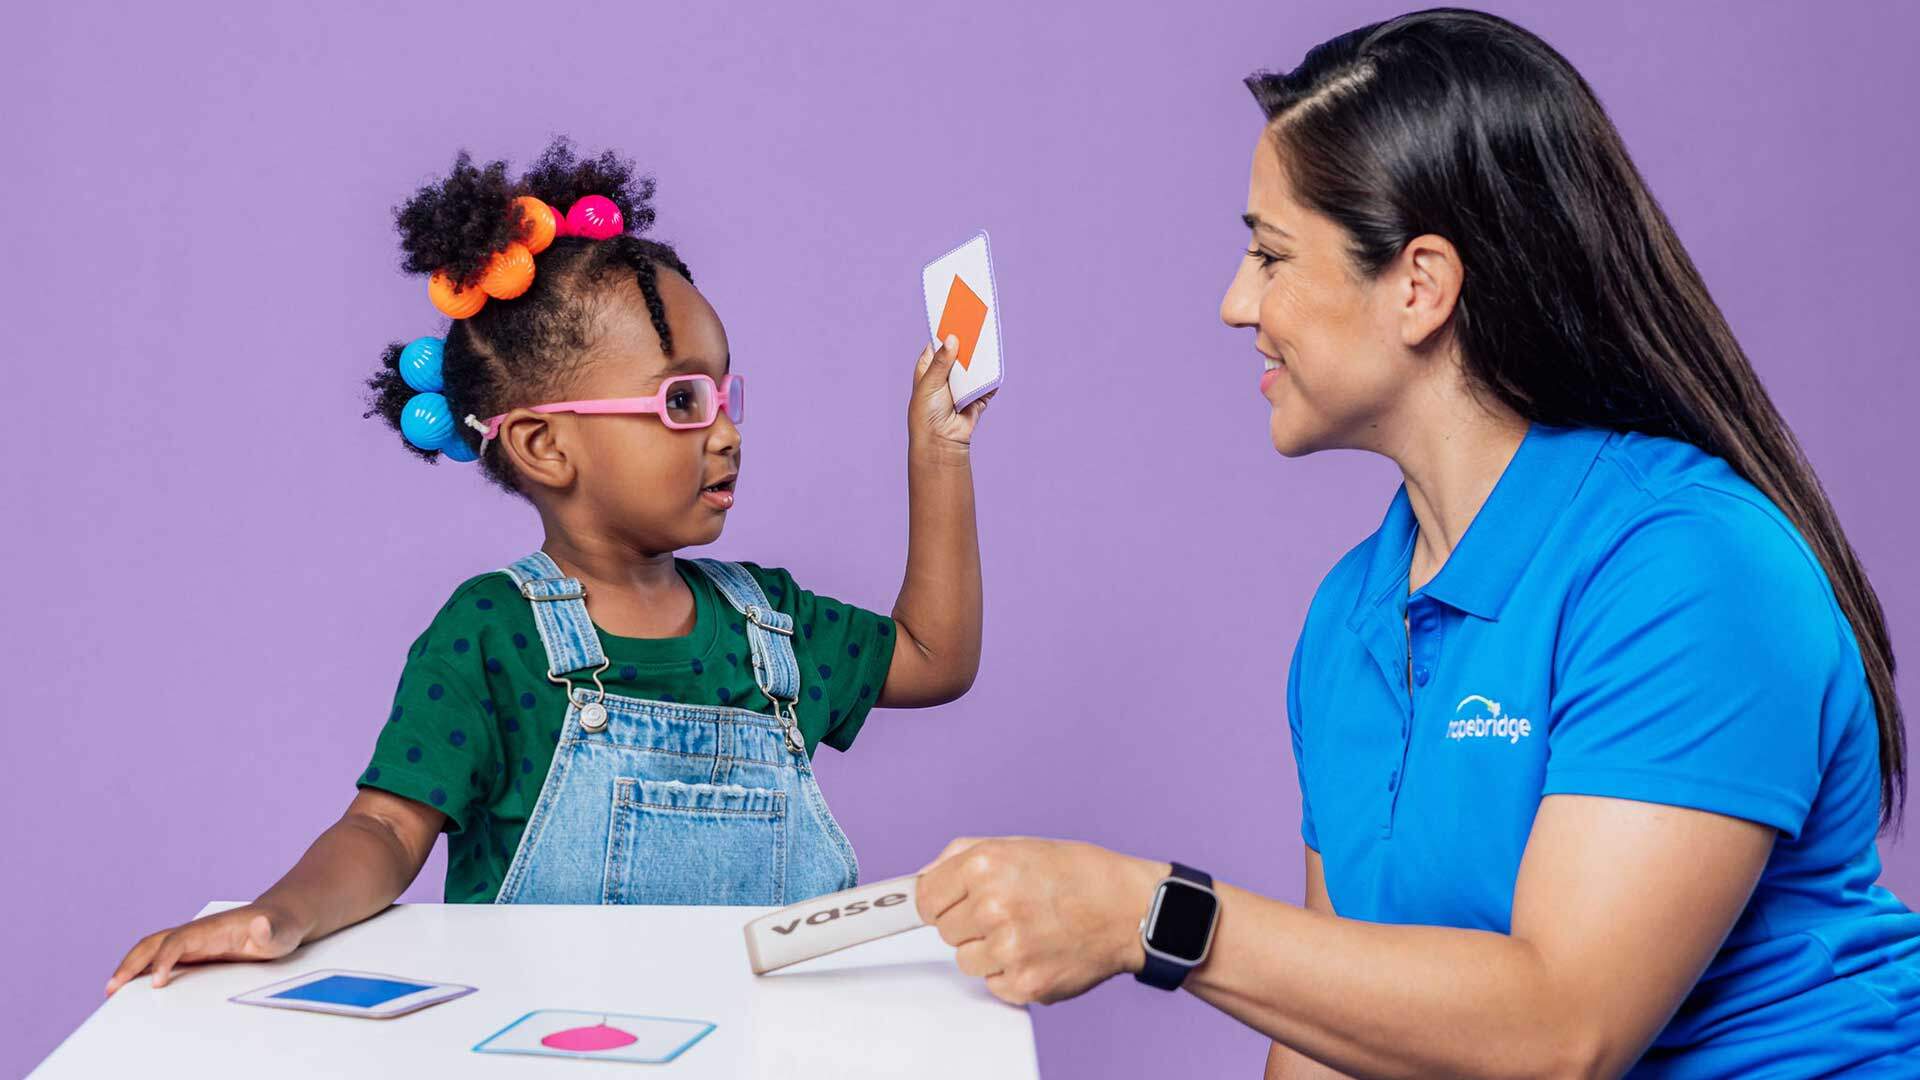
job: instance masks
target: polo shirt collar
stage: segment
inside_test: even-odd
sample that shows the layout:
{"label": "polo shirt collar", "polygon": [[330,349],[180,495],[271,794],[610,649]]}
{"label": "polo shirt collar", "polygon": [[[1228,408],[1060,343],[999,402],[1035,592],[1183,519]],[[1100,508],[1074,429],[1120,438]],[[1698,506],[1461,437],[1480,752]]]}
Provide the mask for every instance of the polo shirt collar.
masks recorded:
{"label": "polo shirt collar", "polygon": [[[1536,556],[1549,531],[1578,490],[1610,433],[1600,429],[1563,429],[1532,425],[1495,487],[1439,573],[1420,592],[1476,617],[1497,620],[1514,586]],[[1403,604],[1417,525],[1404,484],[1398,491],[1374,539],[1366,574],[1350,624],[1357,627],[1369,612],[1387,603]]]}

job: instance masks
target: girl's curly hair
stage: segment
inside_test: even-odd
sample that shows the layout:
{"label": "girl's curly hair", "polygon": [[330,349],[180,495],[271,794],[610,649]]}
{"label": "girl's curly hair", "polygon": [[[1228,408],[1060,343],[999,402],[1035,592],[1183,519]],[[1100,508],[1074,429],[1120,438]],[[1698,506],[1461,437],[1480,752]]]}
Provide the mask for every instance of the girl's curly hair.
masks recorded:
{"label": "girl's curly hair", "polygon": [[[605,196],[619,207],[627,231],[605,241],[559,236],[536,257],[536,279],[526,293],[511,301],[491,301],[471,318],[454,320],[446,336],[443,364],[444,391],[455,417],[487,417],[557,394],[592,346],[595,304],[601,292],[629,274],[639,287],[664,353],[673,355],[673,342],[656,276],[662,265],[692,282],[690,270],[670,245],[642,236],[654,225],[654,181],[611,150],[589,159],[578,158],[568,138],[555,139],[518,180],[511,180],[504,160],[477,166],[463,150],[446,176],[421,187],[394,212],[407,272],[426,275],[441,269],[464,286],[473,285],[493,255],[520,237],[523,224],[511,200],[527,194],[563,211],[589,193]],[[402,410],[415,392],[402,379],[398,364],[402,342],[391,342],[368,383],[367,417],[379,416],[398,432]],[[479,462],[488,478],[509,491],[519,490],[502,454],[488,454]],[[478,446],[479,434],[462,422],[455,429],[472,449]],[[440,454],[421,450],[402,439],[405,448],[431,462]]]}

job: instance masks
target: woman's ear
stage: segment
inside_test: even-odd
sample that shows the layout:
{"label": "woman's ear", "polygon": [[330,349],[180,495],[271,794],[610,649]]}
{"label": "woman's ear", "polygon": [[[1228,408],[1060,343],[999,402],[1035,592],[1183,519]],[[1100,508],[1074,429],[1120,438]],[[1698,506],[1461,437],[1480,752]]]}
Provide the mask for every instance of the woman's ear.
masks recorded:
{"label": "woman's ear", "polygon": [[1394,275],[1404,285],[1396,291],[1402,344],[1411,349],[1424,348],[1451,320],[1464,279],[1464,269],[1455,246],[1443,237],[1425,233],[1415,238],[1404,247],[1394,266]]}
{"label": "woman's ear", "polygon": [[498,451],[506,456],[513,471],[523,480],[534,485],[556,491],[571,487],[575,480],[576,470],[553,417],[526,409],[510,411],[502,422],[497,439]]}

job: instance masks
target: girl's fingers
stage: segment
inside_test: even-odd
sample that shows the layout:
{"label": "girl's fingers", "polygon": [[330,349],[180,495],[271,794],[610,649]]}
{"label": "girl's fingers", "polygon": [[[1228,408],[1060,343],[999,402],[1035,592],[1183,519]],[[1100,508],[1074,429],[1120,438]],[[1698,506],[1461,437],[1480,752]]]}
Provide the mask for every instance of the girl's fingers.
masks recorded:
{"label": "girl's fingers", "polygon": [[188,949],[187,933],[170,934],[155,957],[153,963],[152,986],[157,989],[166,986],[170,980],[173,970]]}
{"label": "girl's fingers", "polygon": [[989,393],[976,401],[963,410],[963,415],[971,422],[977,425],[981,416],[994,396],[999,392],[997,390]]}
{"label": "girl's fingers", "polygon": [[958,338],[950,334],[944,342],[939,343],[939,349],[932,354],[924,368],[918,373],[918,380],[931,383],[938,379],[939,384],[944,384],[957,357],[958,345]]}
{"label": "girl's fingers", "polygon": [[110,996],[127,983],[147,969],[153,957],[167,937],[167,932],[162,931],[145,937],[129,951],[106,985],[106,994]]}

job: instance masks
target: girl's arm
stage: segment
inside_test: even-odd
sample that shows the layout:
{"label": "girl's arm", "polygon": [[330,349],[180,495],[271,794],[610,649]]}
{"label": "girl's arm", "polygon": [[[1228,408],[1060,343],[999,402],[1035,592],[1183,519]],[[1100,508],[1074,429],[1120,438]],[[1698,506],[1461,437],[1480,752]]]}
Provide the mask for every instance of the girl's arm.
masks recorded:
{"label": "girl's arm", "polygon": [[963,695],[970,688],[979,668],[982,631],[982,585],[969,445],[987,398],[956,413],[948,383],[958,344],[952,337],[936,352],[931,344],[919,356],[910,413],[909,474],[909,548],[904,580],[892,613],[899,637],[877,704],[883,707],[922,707],[945,703]]}
{"label": "girl's arm", "polygon": [[287,874],[252,903],[147,936],[132,948],[105,987],[109,995],[151,967],[154,987],[166,986],[177,964],[221,960],[268,960],[284,956],[299,946],[370,917],[388,907],[418,875],[445,820],[443,814],[427,806],[377,789],[362,789],[339,821],[324,832]]}
{"label": "girl's arm", "polygon": [[[1552,794],[1541,802],[1515,887],[1510,933],[1368,923],[1308,910],[1221,884],[1218,930],[1208,960],[1188,976],[1186,989],[1278,1042],[1354,1077],[1613,1077],[1630,1068],[1693,987],[1744,908],[1771,852],[1776,832],[1766,825],[1701,811],[1612,798]],[[1137,927],[1167,866],[1082,844],[1013,839],[957,842],[920,880],[917,903],[956,952],[962,971],[985,976],[988,989],[1012,1003],[1060,1000],[1143,963]]]}

